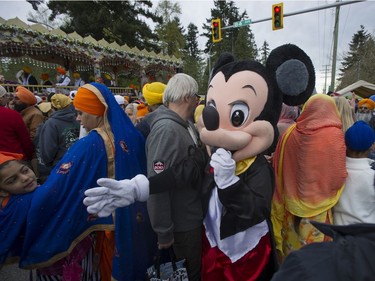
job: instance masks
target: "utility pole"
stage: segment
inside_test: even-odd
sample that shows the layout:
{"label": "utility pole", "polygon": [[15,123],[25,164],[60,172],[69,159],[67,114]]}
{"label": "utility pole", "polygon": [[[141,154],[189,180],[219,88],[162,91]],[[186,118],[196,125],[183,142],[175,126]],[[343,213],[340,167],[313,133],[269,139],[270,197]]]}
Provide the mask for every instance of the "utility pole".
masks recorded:
{"label": "utility pole", "polygon": [[323,92],[326,93],[327,93],[327,82],[328,70],[328,66],[330,65],[324,65],[325,69],[325,80]]}
{"label": "utility pole", "polygon": [[[334,39],[333,54],[332,65],[331,78],[330,91],[334,91],[335,87],[335,80],[336,70],[337,52],[338,38],[339,24],[339,20],[340,6],[336,6],[335,20],[334,33]],[[337,0],[336,2],[340,2],[341,1]]]}

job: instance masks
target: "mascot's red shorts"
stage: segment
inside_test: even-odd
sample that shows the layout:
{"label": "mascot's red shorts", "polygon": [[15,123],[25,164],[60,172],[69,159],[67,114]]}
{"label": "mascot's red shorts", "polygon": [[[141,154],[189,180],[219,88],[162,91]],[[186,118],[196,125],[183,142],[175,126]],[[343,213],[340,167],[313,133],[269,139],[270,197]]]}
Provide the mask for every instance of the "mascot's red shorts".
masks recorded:
{"label": "mascot's red shorts", "polygon": [[202,281],[251,281],[256,280],[262,273],[269,261],[271,252],[271,243],[269,234],[263,236],[256,247],[234,263],[220,250],[217,247],[211,248],[206,236],[204,235],[202,248]]}

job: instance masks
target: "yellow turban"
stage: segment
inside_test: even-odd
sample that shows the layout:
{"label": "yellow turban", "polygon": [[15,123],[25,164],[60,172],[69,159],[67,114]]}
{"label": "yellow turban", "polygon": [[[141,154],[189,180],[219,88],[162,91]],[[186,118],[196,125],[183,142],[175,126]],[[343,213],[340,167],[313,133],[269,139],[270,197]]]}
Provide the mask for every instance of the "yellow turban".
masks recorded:
{"label": "yellow turban", "polygon": [[34,94],[23,86],[17,86],[15,95],[18,97],[21,102],[30,105],[35,105],[37,102],[37,100]]}
{"label": "yellow turban", "polygon": [[368,98],[367,98],[360,100],[358,103],[358,107],[363,106],[363,105],[370,109],[370,110],[374,110],[375,106],[375,102]]}
{"label": "yellow turban", "polygon": [[74,72],[73,75],[74,78],[76,79],[80,78],[80,74],[78,72]]}
{"label": "yellow turban", "polygon": [[105,73],[104,76],[107,80],[112,80],[111,74],[110,76],[108,73]]}
{"label": "yellow turban", "polygon": [[194,121],[196,124],[198,120],[201,115],[203,110],[205,106],[206,105],[201,104],[197,106],[194,113]]}
{"label": "yellow turban", "polygon": [[57,109],[57,110],[62,109],[66,107],[71,104],[72,100],[67,96],[63,94],[56,94],[52,96],[51,101],[52,106]]}
{"label": "yellow turban", "polygon": [[143,96],[148,104],[150,105],[161,104],[163,99],[163,94],[166,87],[166,85],[160,82],[151,82],[153,83],[148,83],[143,86],[143,91],[142,89]]}
{"label": "yellow turban", "polygon": [[41,113],[48,113],[51,109],[51,102],[43,102],[38,105],[39,109],[43,112]]}
{"label": "yellow turban", "polygon": [[98,97],[91,91],[90,90],[83,87],[79,87],[76,94],[74,98],[73,104],[76,109],[80,111],[99,116],[104,116],[105,108],[104,104],[100,101]]}
{"label": "yellow turban", "polygon": [[24,66],[22,70],[27,73],[29,74],[32,73],[32,69],[30,67],[26,66],[25,67]]}

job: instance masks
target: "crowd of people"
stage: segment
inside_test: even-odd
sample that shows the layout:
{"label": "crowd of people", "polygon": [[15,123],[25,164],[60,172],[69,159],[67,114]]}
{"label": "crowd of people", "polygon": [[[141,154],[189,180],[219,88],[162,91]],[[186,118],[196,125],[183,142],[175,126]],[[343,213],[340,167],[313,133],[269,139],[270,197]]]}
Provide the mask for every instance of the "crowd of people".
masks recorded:
{"label": "crowd of people", "polygon": [[[160,82],[146,83],[142,88],[142,99],[130,102],[125,96],[113,95],[106,85],[95,82],[86,84],[77,72],[70,79],[64,68],[58,68],[59,77],[55,85],[73,84],[79,88],[73,93],[53,93],[44,101],[38,101],[34,93],[24,86],[38,84],[30,68],[26,67],[16,75],[20,83],[12,94],[0,85],[0,277],[9,264],[15,263],[24,270],[31,270],[37,280],[130,280],[144,280],[145,271],[153,264],[154,255],[160,250],[172,248],[177,258],[185,259],[189,281],[207,280],[202,273],[218,265],[209,262],[216,253],[210,248],[202,259],[202,249],[208,246],[208,239],[221,234],[206,232],[211,227],[205,219],[206,214],[224,216],[228,210],[220,210],[223,199],[220,191],[215,194],[218,204],[205,206],[202,194],[205,178],[212,170],[224,168],[224,173],[235,173],[224,161],[230,161],[234,151],[226,152],[215,146],[215,154],[223,156],[209,160],[214,147],[207,150],[199,135],[204,105],[200,105],[197,81],[188,74],[177,73],[165,84]],[[337,258],[353,254],[347,252],[335,255],[339,241],[348,241],[350,247],[355,247],[353,239],[361,239],[353,256],[363,261],[374,252],[375,210],[375,171],[372,165],[375,159],[375,95],[358,101],[353,93],[352,99],[315,93],[304,104],[293,106],[283,104],[277,126],[278,140],[274,151],[258,154],[266,159],[275,176],[275,187],[270,208],[271,231],[259,241],[275,248],[275,259],[280,267],[273,276],[272,280],[328,280],[344,280],[336,276],[354,276],[354,280],[365,280],[374,273],[371,264],[367,267],[358,262],[346,268]],[[245,179],[233,175],[233,182],[224,182],[220,190]],[[52,85],[46,72],[40,76],[43,85]],[[256,279],[247,276],[244,280],[271,280],[260,273]],[[230,280],[231,272],[217,280]],[[268,262],[259,257],[260,264],[267,266]],[[242,114],[232,117],[236,123]],[[128,193],[124,194],[124,186],[130,187]],[[267,253],[272,257],[272,250],[267,248]]]}

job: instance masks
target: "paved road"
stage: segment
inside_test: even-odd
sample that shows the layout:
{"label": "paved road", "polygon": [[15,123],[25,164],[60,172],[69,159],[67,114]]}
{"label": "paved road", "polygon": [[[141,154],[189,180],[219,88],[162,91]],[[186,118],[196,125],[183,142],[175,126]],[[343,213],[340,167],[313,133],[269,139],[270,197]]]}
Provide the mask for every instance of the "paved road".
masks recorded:
{"label": "paved road", "polygon": [[[12,265],[7,265],[0,269],[0,280],[3,281],[29,281],[30,272],[29,270],[25,270],[19,269],[17,264],[10,264]],[[35,276],[34,279],[35,281]]]}

